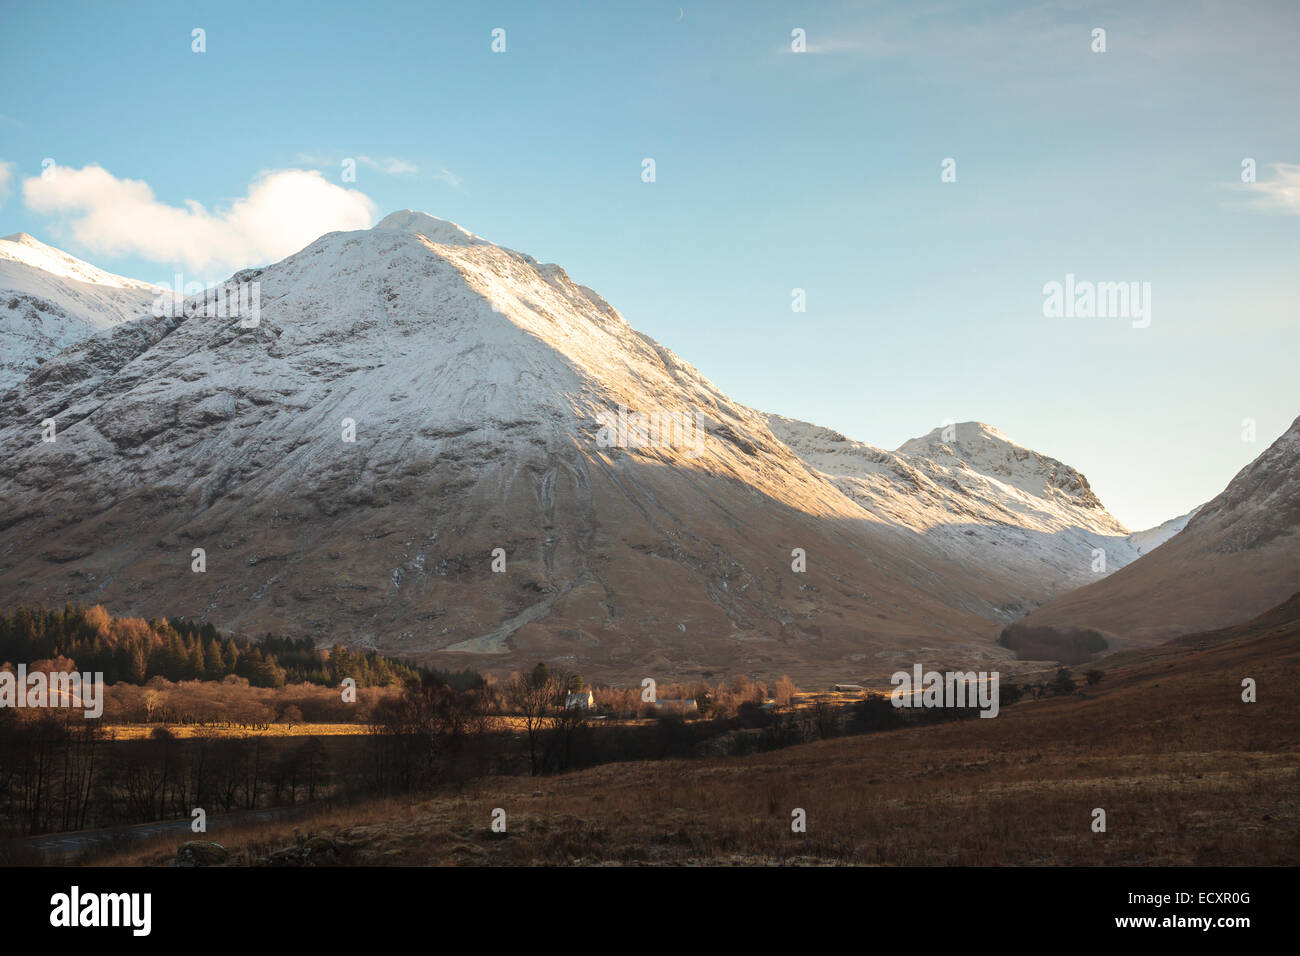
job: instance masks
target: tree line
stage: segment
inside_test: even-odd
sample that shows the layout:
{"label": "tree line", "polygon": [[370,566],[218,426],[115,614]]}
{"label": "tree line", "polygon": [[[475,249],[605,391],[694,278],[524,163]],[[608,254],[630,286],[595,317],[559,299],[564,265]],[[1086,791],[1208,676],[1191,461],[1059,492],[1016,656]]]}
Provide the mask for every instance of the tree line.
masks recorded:
{"label": "tree line", "polygon": [[[210,622],[114,617],[101,606],[69,605],[60,610],[20,606],[11,614],[0,613],[0,662],[55,662],[55,669],[103,673],[105,682],[143,685],[156,676],[169,681],[220,681],[231,675],[246,679],[251,686],[276,688],[299,683],[338,686],[344,678],[353,678],[359,687],[401,685],[420,675],[416,667],[373,651],[356,651],[337,644],[328,648],[317,648],[310,638],[294,639],[267,634],[259,640],[220,633]],[[457,686],[472,686],[480,680],[476,674],[439,675]]]}

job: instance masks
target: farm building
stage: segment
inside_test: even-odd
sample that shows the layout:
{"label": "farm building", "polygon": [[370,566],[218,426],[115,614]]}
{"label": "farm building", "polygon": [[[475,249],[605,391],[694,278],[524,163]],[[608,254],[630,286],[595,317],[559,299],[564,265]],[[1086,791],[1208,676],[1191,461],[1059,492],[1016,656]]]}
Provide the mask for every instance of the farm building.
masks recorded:
{"label": "farm building", "polygon": [[595,704],[594,695],[591,689],[588,688],[581,691],[571,692],[566,695],[565,706],[567,710],[589,710],[593,709]]}

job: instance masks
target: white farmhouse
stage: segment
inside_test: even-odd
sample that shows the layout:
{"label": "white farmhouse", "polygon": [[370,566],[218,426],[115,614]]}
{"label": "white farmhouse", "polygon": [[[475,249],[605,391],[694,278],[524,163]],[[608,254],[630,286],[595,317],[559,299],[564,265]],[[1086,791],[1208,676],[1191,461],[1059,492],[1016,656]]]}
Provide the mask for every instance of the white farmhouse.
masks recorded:
{"label": "white farmhouse", "polygon": [[566,695],[565,706],[566,710],[589,710],[594,709],[595,704],[594,699],[594,695],[590,687],[581,691],[570,692]]}

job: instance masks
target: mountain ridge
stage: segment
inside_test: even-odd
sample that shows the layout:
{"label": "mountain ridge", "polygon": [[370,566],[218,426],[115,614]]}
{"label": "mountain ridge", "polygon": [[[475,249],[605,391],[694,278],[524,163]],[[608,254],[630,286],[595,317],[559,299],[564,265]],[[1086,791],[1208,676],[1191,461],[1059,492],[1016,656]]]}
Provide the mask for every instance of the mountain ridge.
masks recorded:
{"label": "mountain ridge", "polygon": [[[1,589],[23,600],[102,602],[150,617],[166,609],[236,627],[297,633],[436,659],[495,666],[539,655],[579,660],[592,673],[636,660],[672,673],[755,666],[889,668],[925,649],[970,661],[1003,653],[991,642],[997,627],[1090,575],[1093,548],[1104,548],[1115,567],[1138,555],[1127,530],[1101,507],[1081,473],[976,422],[941,428],[887,453],[810,424],[758,412],[733,401],[676,353],[636,330],[605,300],[555,266],[493,244],[453,223],[406,209],[368,230],[329,233],[271,267],[239,272],[226,285],[259,282],[261,317],[253,327],[203,312],[132,319],[63,349],[0,397]],[[668,421],[668,441],[640,442],[636,422]],[[57,441],[39,442],[38,422],[56,420]],[[195,547],[204,548],[210,570],[190,572]],[[488,570],[498,548],[508,557],[507,575]],[[792,570],[797,549],[807,556],[808,572]],[[22,541],[46,542],[25,556]]]}
{"label": "mountain ridge", "polygon": [[27,233],[19,232],[0,239],[0,394],[39,367],[41,363],[63,349],[136,316],[148,314],[162,290],[146,283],[112,274],[41,242]]}
{"label": "mountain ridge", "polygon": [[[261,319],[254,329],[208,314],[143,318],[59,354],[5,397],[3,447],[0,587],[19,600],[95,602],[151,615],[163,601],[234,627],[295,632],[409,653],[500,660],[556,655],[581,657],[592,670],[630,657],[663,670],[770,659],[789,663],[885,652],[897,643],[986,644],[988,623],[973,613],[992,598],[975,585],[936,600],[924,592],[928,579],[955,576],[939,557],[889,552],[874,522],[771,435],[760,415],[733,402],[674,353],[633,330],[613,308],[556,268],[487,243],[434,241],[424,220],[410,227],[330,234],[246,279],[261,283]],[[622,408],[700,421],[701,456],[691,446],[600,447],[599,418]],[[806,578],[788,570],[795,546],[814,554]],[[56,419],[58,440],[40,443],[38,422]],[[509,574],[489,572],[496,547],[508,554]],[[207,551],[207,571],[190,571],[194,547]],[[20,541],[47,542],[23,560]]]}

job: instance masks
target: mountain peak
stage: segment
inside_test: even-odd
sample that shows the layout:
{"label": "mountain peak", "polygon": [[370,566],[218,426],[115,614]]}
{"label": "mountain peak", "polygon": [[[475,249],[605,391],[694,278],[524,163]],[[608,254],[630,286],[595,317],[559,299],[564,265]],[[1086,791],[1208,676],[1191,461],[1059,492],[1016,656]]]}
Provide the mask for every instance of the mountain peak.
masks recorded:
{"label": "mountain peak", "polygon": [[[56,247],[51,246],[24,232],[18,232],[0,239],[0,262],[10,262],[37,269],[56,277],[94,285],[122,289],[158,291],[150,284],[109,273]],[[5,285],[5,289],[16,288],[25,291],[21,286]]]}
{"label": "mountain peak", "polygon": [[148,315],[159,290],[145,283],[113,275],[44,243],[24,231],[0,238],[0,394],[21,380],[68,346],[136,317]]}
{"label": "mountain peak", "polygon": [[[814,634],[819,654],[862,655],[923,628],[927,641],[965,642],[987,625],[971,611],[978,589],[959,581],[933,598],[917,582],[947,566],[939,555],[889,531],[777,441],[758,414],[732,401],[691,366],[626,323],[608,303],[552,267],[478,238],[445,220],[406,210],[387,217],[374,229],[333,232],[258,273],[260,321],[247,329],[229,315],[155,316],[57,354],[0,399],[0,500],[5,502],[0,554],[15,540],[47,540],[59,515],[87,516],[60,536],[61,552],[39,560],[40,582],[26,562],[0,561],[0,588],[23,576],[35,593],[116,603],[143,581],[225,626],[353,639],[449,664],[470,653],[511,668],[541,652],[617,673],[629,652],[660,662],[660,633],[697,635],[743,666],[734,635],[755,635],[777,668]],[[801,592],[779,576],[785,541],[796,541],[854,583],[842,593],[829,577]],[[118,562],[98,516],[109,508],[152,546]],[[242,542],[211,577],[189,571],[190,540]],[[479,559],[507,547],[515,580],[507,582]],[[31,440],[32,423],[57,416],[58,443]],[[188,490],[164,508],[145,492],[163,485]],[[131,502],[90,491],[123,483],[133,489]],[[78,500],[102,501],[101,512],[78,511]],[[668,609],[654,582],[666,582],[674,598]],[[824,621],[802,628],[824,606]]]}
{"label": "mountain peak", "polygon": [[478,245],[490,243],[453,222],[435,217],[429,214],[408,209],[391,213],[372,228],[376,230],[401,231],[421,235],[435,243],[447,245]]}
{"label": "mountain peak", "polygon": [[1014,443],[998,430],[977,421],[944,426],[891,452],[847,439],[842,433],[770,414],[767,421],[774,435],[857,504],[884,523],[909,531],[944,555],[994,576],[1005,575],[1004,600],[989,611],[995,615],[1015,615],[1065,585],[1079,585],[1096,577],[1091,566],[1093,548],[1104,547],[1114,567],[1137,558],[1138,550],[1127,540],[1128,532],[1087,489],[1086,480],[1073,469]]}
{"label": "mountain peak", "polygon": [[42,247],[46,246],[30,234],[23,232],[18,232],[7,236],[0,237],[0,241],[10,242],[33,247]]}
{"label": "mountain peak", "polygon": [[949,423],[935,428],[924,435],[906,442],[898,448],[899,452],[911,452],[913,448],[917,449],[929,447],[937,444],[958,445],[983,441],[1020,448],[1024,447],[993,426],[976,420],[958,423]]}
{"label": "mountain peak", "polygon": [[992,426],[979,422],[949,423],[933,430],[924,436],[904,442],[898,449],[898,453],[925,457],[947,465],[959,463],[1035,496],[1063,494],[1073,498],[1083,507],[1099,511],[1103,509],[1083,474],[1071,466],[1019,444]]}

